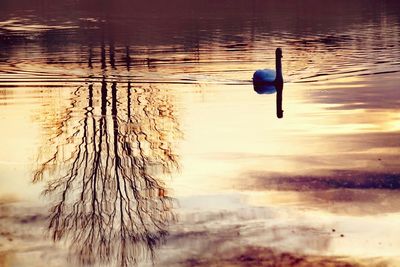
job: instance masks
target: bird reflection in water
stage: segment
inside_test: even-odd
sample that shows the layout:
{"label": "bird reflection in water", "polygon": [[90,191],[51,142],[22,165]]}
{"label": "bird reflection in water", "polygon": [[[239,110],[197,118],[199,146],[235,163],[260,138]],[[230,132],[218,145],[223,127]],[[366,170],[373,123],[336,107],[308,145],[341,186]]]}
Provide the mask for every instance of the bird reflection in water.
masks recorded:
{"label": "bird reflection in water", "polygon": [[261,84],[257,84],[253,83],[254,92],[255,91],[259,94],[272,94],[276,93],[276,112],[277,118],[283,118],[282,100],[283,88],[283,83],[279,83]]}
{"label": "bird reflection in water", "polygon": [[[163,179],[178,168],[178,159],[173,148],[174,141],[180,134],[176,117],[169,97],[153,87],[133,89],[129,82],[123,86],[116,82],[107,83],[105,78],[99,83],[89,84],[87,88],[78,88],[71,99],[71,105],[58,125],[59,129],[41,150],[41,162],[34,174],[34,182],[47,181],[45,193],[55,199],[49,217],[49,229],[54,241],[69,240],[71,255],[82,264],[109,263],[116,261],[119,266],[127,266],[148,258],[154,259],[155,248],[167,237],[169,224],[175,220],[173,209],[173,199],[168,196]],[[49,155],[51,148],[55,149]]]}

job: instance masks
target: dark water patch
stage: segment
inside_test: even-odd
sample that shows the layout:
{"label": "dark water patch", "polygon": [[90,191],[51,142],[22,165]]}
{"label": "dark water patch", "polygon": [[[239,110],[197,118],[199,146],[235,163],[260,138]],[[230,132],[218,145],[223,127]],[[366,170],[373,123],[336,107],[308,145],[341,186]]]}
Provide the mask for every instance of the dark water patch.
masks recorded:
{"label": "dark water patch", "polygon": [[400,190],[400,173],[383,173],[360,171],[338,170],[324,175],[283,175],[276,175],[257,173],[252,173],[248,174],[249,178],[252,182],[250,188],[261,190],[282,190],[301,191],[318,190],[341,189],[361,189],[365,190],[372,189],[377,189]]}
{"label": "dark water patch", "polygon": [[373,63],[377,64],[381,64],[390,63],[392,62],[389,60],[379,60]]}
{"label": "dark water patch", "polygon": [[181,262],[182,266],[192,267],[199,266],[260,266],[271,266],[282,267],[291,266],[326,267],[330,266],[343,267],[378,266],[380,266],[381,262],[377,263],[371,262],[358,262],[349,258],[341,257],[330,257],[303,255],[299,253],[284,252],[274,249],[266,247],[245,246],[239,249],[233,249],[225,251],[222,253],[214,252],[211,257],[205,257],[191,258]]}
{"label": "dark water patch", "polygon": [[372,75],[387,74],[396,73],[400,72],[400,70],[390,70],[386,71],[382,71],[369,73],[362,73],[357,76],[367,76]]}

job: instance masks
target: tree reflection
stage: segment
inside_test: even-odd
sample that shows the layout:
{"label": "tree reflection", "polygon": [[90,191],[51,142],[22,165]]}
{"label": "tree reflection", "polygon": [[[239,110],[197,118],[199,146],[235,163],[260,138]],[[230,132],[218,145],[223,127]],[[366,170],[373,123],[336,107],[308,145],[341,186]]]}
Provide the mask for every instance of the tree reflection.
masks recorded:
{"label": "tree reflection", "polygon": [[45,193],[55,198],[55,203],[51,208],[49,228],[54,240],[70,240],[71,251],[82,264],[92,264],[98,261],[106,263],[116,260],[120,266],[126,266],[148,257],[153,258],[155,249],[168,233],[168,224],[175,219],[172,208],[173,200],[166,193],[163,177],[178,168],[178,158],[173,152],[173,142],[179,134],[178,124],[168,97],[155,88],[132,88],[130,83],[120,91],[117,82],[113,82],[109,85],[103,77],[100,88],[96,88],[95,84],[90,84],[86,90],[79,89],[75,92],[71,106],[64,116],[59,130],[49,141],[47,145],[53,145],[54,149],[49,156],[48,147],[42,151],[42,160],[34,175],[34,181],[48,180]]}

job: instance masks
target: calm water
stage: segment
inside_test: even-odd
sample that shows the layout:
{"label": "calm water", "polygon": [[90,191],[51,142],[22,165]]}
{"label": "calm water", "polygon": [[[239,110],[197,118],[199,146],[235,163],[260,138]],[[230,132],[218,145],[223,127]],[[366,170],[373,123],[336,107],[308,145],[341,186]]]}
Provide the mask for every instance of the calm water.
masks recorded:
{"label": "calm water", "polygon": [[[284,266],[398,266],[400,262],[400,4],[396,1],[217,1],[153,1],[145,4],[128,1],[65,1],[57,6],[46,0],[17,1],[3,0],[0,7],[0,266],[67,266],[82,265],[105,266]],[[276,46],[283,49],[283,70],[285,82],[282,94],[256,94],[250,78],[258,68],[274,68]],[[282,97],[283,119],[277,119],[277,104]]]}

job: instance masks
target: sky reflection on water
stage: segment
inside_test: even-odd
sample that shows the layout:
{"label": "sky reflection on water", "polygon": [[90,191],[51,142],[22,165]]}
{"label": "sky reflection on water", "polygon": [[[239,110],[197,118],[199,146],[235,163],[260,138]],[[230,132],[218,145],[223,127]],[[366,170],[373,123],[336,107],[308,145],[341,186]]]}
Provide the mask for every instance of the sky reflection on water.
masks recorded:
{"label": "sky reflection on water", "polygon": [[[292,265],[299,259],[319,267],[332,261],[337,267],[344,262],[368,265],[391,260],[394,265],[399,258],[398,208],[400,131],[399,100],[400,42],[399,5],[397,1],[352,1],[326,2],[306,1],[301,5],[289,2],[238,1],[228,9],[225,2],[188,5],[180,2],[181,13],[164,4],[154,5],[104,3],[95,7],[89,1],[65,2],[72,12],[66,13],[61,5],[53,8],[26,2],[1,1],[0,6],[0,121],[2,128],[0,158],[0,266],[27,266],[26,257],[39,266],[44,262],[57,266],[69,266],[66,259],[83,263],[127,265],[134,262],[144,266],[151,264],[146,257],[168,266],[240,265],[258,258],[265,264],[274,257],[276,265]],[[283,47],[284,90],[275,95],[260,95],[255,93],[250,79],[255,69],[274,66],[274,51],[277,46]],[[277,120],[280,96],[283,100],[284,117]],[[67,241],[52,244],[51,239]]]}

